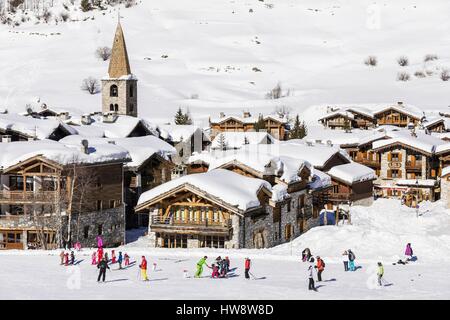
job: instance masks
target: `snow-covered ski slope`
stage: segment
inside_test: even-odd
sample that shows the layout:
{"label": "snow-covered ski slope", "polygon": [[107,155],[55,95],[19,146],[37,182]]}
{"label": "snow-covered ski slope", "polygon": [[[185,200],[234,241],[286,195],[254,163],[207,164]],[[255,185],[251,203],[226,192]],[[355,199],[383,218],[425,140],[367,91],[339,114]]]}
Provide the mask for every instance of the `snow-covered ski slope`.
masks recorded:
{"label": "snow-covered ski slope", "polygon": [[[150,282],[145,283],[138,280],[138,269],[135,265],[128,269],[108,272],[107,278],[110,282],[103,284],[96,284],[96,267],[91,265],[90,257],[94,249],[85,249],[76,255],[80,263],[75,267],[59,266],[59,251],[0,251],[0,287],[0,299],[193,299],[448,299],[450,295],[449,259],[450,233],[450,211],[443,208],[440,202],[422,204],[417,218],[415,209],[403,207],[395,200],[379,199],[370,207],[352,207],[352,225],[317,227],[307,232],[290,243],[268,249],[257,250],[193,249],[150,249],[146,237],[114,250],[126,252],[139,263],[141,255],[146,255],[149,266]],[[203,279],[193,279],[196,261],[205,254],[210,265],[218,255],[230,257],[232,268],[238,267],[229,279],[209,279],[210,269],[205,268]],[[314,256],[319,255],[325,260],[324,282],[320,283],[319,292],[307,292],[307,264],[300,261],[301,251],[309,246]],[[356,255],[356,265],[362,267],[351,273],[344,273],[340,255],[347,249],[352,249]],[[399,258],[403,258],[406,242],[411,242],[417,261],[404,265],[393,265]],[[387,286],[376,287],[376,264],[379,260],[384,263]],[[245,280],[243,274],[244,257],[252,258],[252,272],[259,280]],[[185,269],[192,278],[182,278]],[[153,262],[157,264],[157,271],[152,271]],[[117,269],[118,265],[112,265],[111,269]]]}
{"label": "snow-covered ski slope", "polygon": [[[327,104],[386,103],[405,102],[427,110],[448,110],[450,81],[444,82],[438,77],[441,70],[450,67],[450,22],[448,18],[450,3],[445,0],[390,1],[354,0],[312,0],[242,1],[198,0],[189,2],[174,0],[146,0],[131,8],[121,7],[120,13],[133,72],[139,79],[139,113],[157,120],[172,119],[177,107],[189,107],[196,123],[203,125],[210,115],[217,116],[220,111],[239,112],[245,109],[270,112],[277,106],[289,106],[303,114],[308,121],[315,122]],[[99,79],[107,74],[108,63],[96,58],[94,53],[98,46],[111,46],[117,19],[117,6],[104,11],[83,12],[70,8],[70,18],[78,21],[63,23],[35,24],[33,19],[16,27],[0,25],[0,107],[19,112],[24,111],[26,103],[37,98],[55,108],[84,112],[101,110],[101,94],[92,95],[80,90],[81,81],[91,75]],[[268,101],[264,95],[279,82],[288,97]],[[409,82],[396,81],[397,72],[406,71],[412,76]],[[376,67],[365,66],[363,62],[371,54],[379,59]],[[402,55],[408,56],[410,66],[400,67],[395,60]],[[52,10],[56,16],[62,11],[62,0],[55,0],[56,5]],[[426,54],[437,54],[439,60],[423,63]],[[423,78],[414,77],[415,71],[430,72],[434,74]]]}

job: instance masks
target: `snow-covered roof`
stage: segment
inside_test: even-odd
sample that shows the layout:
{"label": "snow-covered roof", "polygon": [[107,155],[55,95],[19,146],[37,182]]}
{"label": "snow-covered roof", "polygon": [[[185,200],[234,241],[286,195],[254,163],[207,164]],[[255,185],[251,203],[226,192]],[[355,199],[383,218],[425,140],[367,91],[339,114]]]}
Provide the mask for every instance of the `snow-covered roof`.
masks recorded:
{"label": "snow-covered roof", "polygon": [[374,116],[389,110],[394,110],[398,112],[403,113],[420,120],[424,115],[422,111],[418,108],[412,105],[402,103],[404,104],[398,105],[400,104],[395,104],[381,107],[374,112]]}
{"label": "snow-covered roof", "polygon": [[313,190],[321,189],[324,188],[328,187],[332,185],[331,177],[327,174],[319,170],[314,168],[313,172],[312,176],[313,174],[312,182],[309,183],[309,187]]}
{"label": "snow-covered roof", "polygon": [[450,142],[445,143],[444,141],[444,143],[437,146],[436,145],[436,150],[434,151],[438,154],[441,154],[450,152]]}
{"label": "snow-covered roof", "polygon": [[[242,123],[249,124],[257,122],[259,119],[259,115],[250,115],[246,116],[236,115],[225,115],[225,116],[217,118],[210,118],[210,122],[213,123],[220,123],[225,122],[232,119]],[[276,114],[270,114],[268,115],[263,116],[263,120],[271,119],[278,122],[283,123],[287,123],[288,121],[287,116],[285,116],[281,117]]]}
{"label": "snow-covered roof", "polygon": [[345,117],[349,119],[354,119],[354,115],[351,113],[343,110],[339,110],[334,112],[329,113],[321,118],[317,119],[320,120],[318,121],[323,120],[336,117],[339,116]]}
{"label": "snow-covered roof", "polygon": [[275,175],[281,180],[287,183],[291,183],[302,180],[301,179],[298,174],[305,167],[312,171],[311,164],[303,159],[295,158],[287,156],[275,156],[269,153],[250,153],[245,150],[241,150],[231,153],[223,153],[221,157],[211,158],[210,160],[209,171],[223,166],[230,163],[238,163],[250,168],[258,172],[262,175]]}
{"label": "snow-covered roof", "polygon": [[89,145],[88,154],[85,154],[82,150],[81,145],[69,145],[51,140],[39,140],[35,141],[26,141],[20,142],[0,143],[0,168],[4,170],[21,162],[40,155],[46,158],[62,165],[66,165],[72,163],[79,163],[88,164],[118,161],[124,162],[129,161],[130,156],[127,150],[117,145],[101,143]]}
{"label": "snow-covered roof", "polygon": [[116,145],[125,149],[130,153],[131,161],[126,164],[126,167],[138,167],[155,154],[156,154],[169,161],[169,156],[176,153],[176,149],[165,141],[154,136],[148,136],[125,138],[115,138],[117,139],[107,138],[85,137],[78,135],[70,135],[58,141],[67,145],[80,145],[82,140],[87,140],[91,144],[107,144],[112,142]]}
{"label": "snow-covered roof", "polygon": [[170,191],[182,186],[189,185],[215,197],[232,206],[234,206],[243,211],[260,206],[259,200],[257,196],[260,190],[264,187],[270,191],[272,186],[266,181],[259,179],[246,177],[228,170],[218,169],[203,173],[188,175],[172,180],[143,193],[138,200],[138,206],[142,205]]}
{"label": "snow-covered roof", "polygon": [[442,170],[441,176],[443,177],[450,174],[450,166],[446,166],[448,167],[444,167]]}
{"label": "snow-covered roof", "polygon": [[367,108],[359,106],[353,106],[355,107],[350,107],[345,110],[352,113],[355,113],[360,114],[369,118],[374,118],[374,114],[373,111],[372,111]]}
{"label": "snow-covered roof", "polygon": [[352,129],[350,133],[343,130],[334,130],[318,125],[308,127],[308,135],[303,139],[315,143],[320,140],[320,143],[325,144],[329,142],[334,145],[348,146],[349,145],[361,145],[369,143],[381,139],[385,137],[386,133],[371,129],[367,130],[356,129]]}
{"label": "snow-covered roof", "polygon": [[118,115],[114,116],[115,120],[111,122],[105,120],[102,115],[91,115],[92,123],[87,125],[82,123],[80,118],[71,118],[70,122],[76,124],[71,126],[73,128],[78,131],[80,135],[96,137],[119,138],[125,138],[129,136],[138,125],[142,125],[148,132],[155,135],[159,135],[156,131],[155,125],[143,119],[135,117],[123,115]]}
{"label": "snow-covered roof", "polygon": [[407,130],[401,130],[399,131],[391,131],[389,134],[391,138],[390,139],[380,140],[373,142],[373,149],[377,149],[394,144],[403,144],[430,154],[434,153],[437,147],[446,143],[444,141],[433,136],[425,134],[421,132],[417,131],[414,136]]}
{"label": "snow-covered roof", "polygon": [[[189,140],[190,139],[192,135],[194,135],[196,131],[201,131],[200,127],[199,127],[195,125],[176,125],[167,124],[163,125],[158,125],[162,132],[167,133],[167,137],[163,136],[165,139],[169,139],[174,142],[176,143]],[[206,139],[206,141],[209,141],[209,137],[206,135],[204,135],[204,139]]]}
{"label": "snow-covered roof", "polygon": [[330,176],[346,183],[351,184],[355,183],[369,180],[373,180],[377,178],[375,171],[370,168],[355,162],[345,164],[332,167],[328,172]]}
{"label": "snow-covered roof", "polygon": [[35,137],[40,140],[46,139],[50,137],[54,132],[57,128],[61,127],[65,130],[70,134],[75,134],[78,132],[61,121],[56,119],[42,119],[30,117],[23,116],[18,114],[0,114],[0,130],[10,130],[24,135],[30,137]]}
{"label": "snow-covered roof", "polygon": [[274,143],[275,139],[267,132],[222,132],[216,136],[212,142],[211,147],[213,149],[218,149],[222,148],[221,139],[224,139],[225,144],[227,149],[239,149],[243,146],[247,144],[261,144]]}

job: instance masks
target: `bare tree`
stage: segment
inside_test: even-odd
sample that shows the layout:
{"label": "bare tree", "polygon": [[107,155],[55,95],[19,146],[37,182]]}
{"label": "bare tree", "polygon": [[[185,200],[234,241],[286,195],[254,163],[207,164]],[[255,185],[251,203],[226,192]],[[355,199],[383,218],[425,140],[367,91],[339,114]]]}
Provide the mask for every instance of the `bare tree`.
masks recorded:
{"label": "bare tree", "polygon": [[104,61],[106,61],[110,59],[112,52],[111,48],[106,46],[102,47],[97,48],[96,52],[96,56]]}
{"label": "bare tree", "polygon": [[440,75],[441,80],[446,81],[448,81],[450,78],[450,71],[448,69],[444,69],[444,71],[443,69]]}
{"label": "bare tree", "polygon": [[399,72],[397,75],[397,80],[400,81],[409,81],[410,79],[410,74],[406,72]]}
{"label": "bare tree", "polygon": [[397,62],[400,66],[405,67],[403,66],[408,66],[409,64],[409,59],[405,56],[401,56],[397,59]]}
{"label": "bare tree", "polygon": [[424,58],[424,62],[432,61],[437,60],[438,60],[438,55],[436,54],[427,54]]}
{"label": "bare tree", "polygon": [[89,78],[84,79],[81,86],[81,89],[90,93],[91,95],[96,94],[100,92],[100,84],[98,80],[92,77],[87,77]]}
{"label": "bare tree", "polygon": [[364,61],[364,64],[368,66],[376,66],[378,62],[376,56],[371,56],[367,57]]}

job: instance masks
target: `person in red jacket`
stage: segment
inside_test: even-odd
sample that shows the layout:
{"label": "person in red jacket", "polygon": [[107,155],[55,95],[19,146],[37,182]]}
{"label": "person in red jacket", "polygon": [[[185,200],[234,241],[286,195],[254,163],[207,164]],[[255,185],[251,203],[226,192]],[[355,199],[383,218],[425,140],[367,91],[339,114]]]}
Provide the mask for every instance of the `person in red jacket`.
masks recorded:
{"label": "person in red jacket", "polygon": [[117,262],[116,259],[116,257],[115,250],[112,250],[111,255],[112,260],[111,263],[114,264]]}
{"label": "person in red jacket", "polygon": [[317,261],[317,265],[314,267],[318,270],[317,277],[318,275],[318,280],[319,282],[322,281],[321,275],[324,270],[325,266],[325,265],[324,261],[318,256],[316,257]]}
{"label": "person in red jacket", "polygon": [[250,278],[249,275],[251,264],[251,260],[247,257],[245,260],[245,266],[244,264],[245,272],[245,278],[248,279]]}
{"label": "person in red jacket", "polygon": [[147,281],[149,280],[147,276],[147,261],[145,257],[146,256],[142,256],[142,260],[140,265],[139,266],[141,270],[141,278],[143,281]]}
{"label": "person in red jacket", "polygon": [[67,266],[69,265],[69,253],[65,253],[64,258],[64,265]]}

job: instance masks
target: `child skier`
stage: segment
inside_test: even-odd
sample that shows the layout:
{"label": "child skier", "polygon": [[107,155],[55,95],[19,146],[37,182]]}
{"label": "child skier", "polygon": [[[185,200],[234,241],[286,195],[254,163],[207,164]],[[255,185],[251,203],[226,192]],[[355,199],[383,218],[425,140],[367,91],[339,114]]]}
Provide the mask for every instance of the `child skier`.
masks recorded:
{"label": "child skier", "polygon": [[144,281],[149,281],[149,280],[147,276],[147,261],[145,257],[146,256],[142,256],[142,260],[140,265],[139,266],[141,270],[141,279]]}
{"label": "child skier", "polygon": [[321,275],[324,270],[325,266],[325,265],[324,261],[319,257],[321,256],[317,256],[317,265],[315,267],[317,270],[318,282],[322,281],[322,279]]}
{"label": "child skier", "polygon": [[117,261],[119,265],[119,269],[122,269],[122,259],[123,261],[122,253],[120,250],[119,253],[118,259]]}
{"label": "child skier", "polygon": [[250,278],[249,275],[251,264],[251,260],[247,257],[245,260],[244,266],[245,272],[245,278],[248,279]]}
{"label": "child skier", "polygon": [[96,261],[97,255],[95,251],[92,253],[91,259],[91,263],[92,265],[96,265],[97,263],[97,259]]}
{"label": "child skier", "polygon": [[74,265],[75,259],[74,251],[71,251],[70,258],[70,262],[71,260],[70,264],[73,265]]}
{"label": "child skier", "polygon": [[69,262],[69,253],[65,253],[64,258],[64,265],[67,266],[68,266]]}
{"label": "child skier", "polygon": [[219,278],[219,269],[217,265],[213,264],[211,266],[212,272],[211,277],[214,278]]}
{"label": "child skier", "polygon": [[197,269],[195,274],[195,278],[200,278],[203,272],[203,265],[206,265],[208,268],[208,266],[206,262],[207,256],[202,257],[197,263]]}
{"label": "child skier", "polygon": [[349,270],[351,271],[355,271],[356,269],[354,263],[355,258],[355,254],[349,249],[346,251],[348,252],[349,266]]}
{"label": "child skier", "polygon": [[381,262],[378,262],[378,271],[377,269],[378,282],[379,286],[382,286],[382,277],[384,274],[384,268]]}
{"label": "child skier", "polygon": [[107,263],[109,263],[109,259],[108,254],[106,251],[104,254],[104,257]]}
{"label": "child skier", "polygon": [[64,263],[64,258],[65,254],[64,251],[61,251],[60,256],[59,254],[60,258],[60,265],[63,265]]}
{"label": "child skier", "polygon": [[349,252],[345,251],[344,252],[342,255],[343,262],[344,266],[344,271],[348,271],[349,270],[348,265],[349,262],[348,257],[348,253]]}
{"label": "child skier", "polygon": [[112,250],[111,255],[112,260],[111,263],[114,264],[116,263],[116,259],[115,250]]}
{"label": "child skier", "polygon": [[227,268],[226,264],[227,264],[225,259],[222,259],[220,263],[220,277],[222,278],[226,277],[227,273]]}
{"label": "child skier", "polygon": [[228,256],[225,257],[226,267],[226,272],[228,273],[230,269],[230,261]]}
{"label": "child skier", "polygon": [[129,258],[130,260],[130,258],[128,254],[126,253],[125,252],[124,257],[125,266],[129,266],[130,264]]}
{"label": "child skier", "polygon": [[99,268],[99,273],[98,277],[97,282],[100,282],[101,277],[103,278],[103,282],[105,282],[106,270],[106,269],[110,269],[105,258],[103,258],[99,263],[97,266],[98,270]]}
{"label": "child skier", "polygon": [[413,256],[413,251],[411,245],[411,243],[407,243],[405,251],[406,261],[411,261]]}
{"label": "child skier", "polygon": [[317,291],[314,284],[313,271],[314,270],[313,266],[314,262],[314,258],[311,257],[309,261],[310,261],[310,264],[307,270],[307,272],[309,280],[308,289],[311,290]]}

